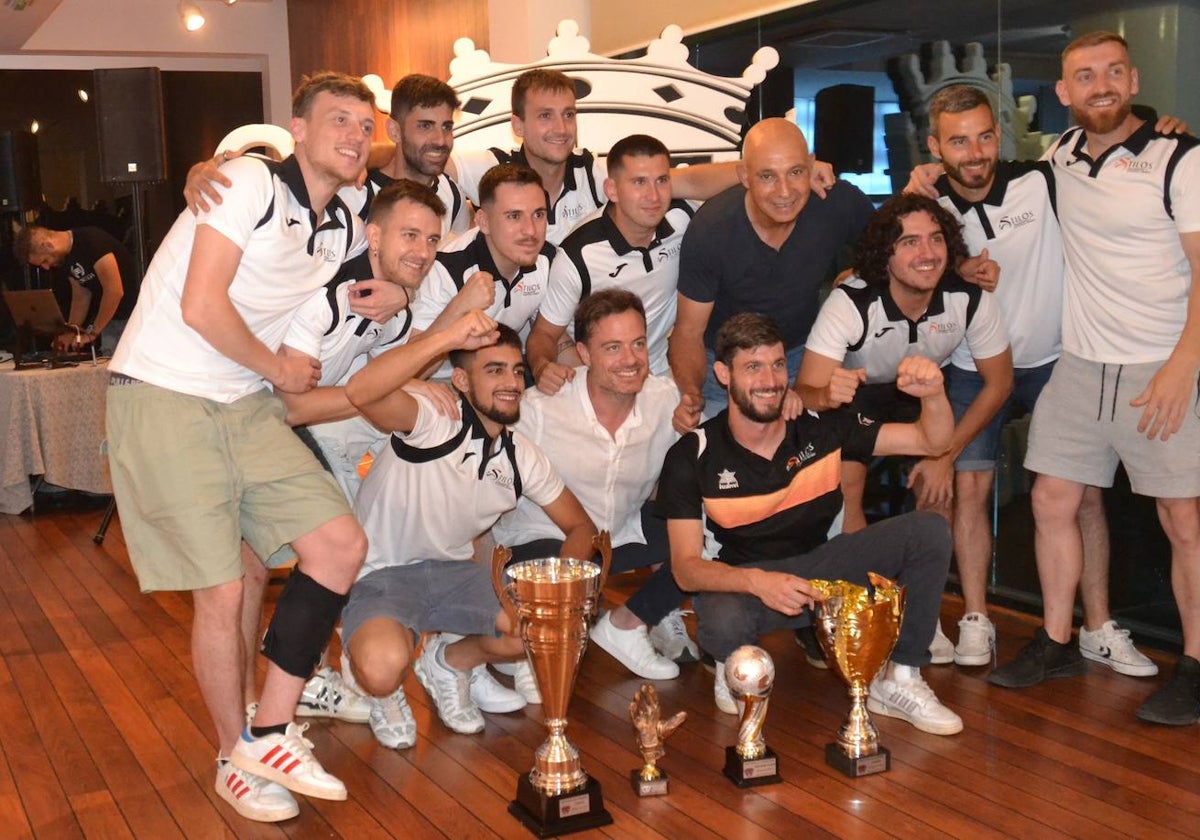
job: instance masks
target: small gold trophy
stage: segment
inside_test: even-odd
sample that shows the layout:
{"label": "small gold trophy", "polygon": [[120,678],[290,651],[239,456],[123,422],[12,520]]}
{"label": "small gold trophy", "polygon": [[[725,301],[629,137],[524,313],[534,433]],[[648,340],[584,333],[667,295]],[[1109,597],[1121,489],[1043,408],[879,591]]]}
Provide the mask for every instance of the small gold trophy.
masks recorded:
{"label": "small gold trophy", "polygon": [[637,745],[644,761],[642,768],[631,771],[630,776],[632,787],[639,797],[665,795],[668,791],[668,774],[656,766],[656,761],[666,754],[662,743],[686,720],[687,712],[679,712],[663,723],[661,719],[660,703],[655,687],[649,683],[641,685],[629,707],[629,714],[637,735]]}
{"label": "small gold trophy", "polygon": [[869,685],[890,655],[899,635],[904,609],[905,587],[874,573],[868,573],[872,589],[843,581],[809,580],[810,585],[822,592],[825,601],[817,607],[817,635],[827,658],[848,685],[852,703],[850,713],[838,732],[837,741],[826,746],[826,762],[852,778],[890,770],[890,752],[878,744],[878,733],[869,716],[866,706]]}
{"label": "small gold trophy", "polygon": [[747,645],[737,648],[725,661],[724,666],[726,682],[732,696],[744,705],[739,725],[737,745],[726,748],[726,760],[723,772],[738,788],[776,783],[781,781],[776,754],[767,747],[762,733],[769,697],[775,677],[775,667],[769,654],[760,647]]}
{"label": "small gold trophy", "polygon": [[500,545],[493,552],[493,586],[513,626],[518,628],[543,698],[544,719],[550,735],[536,751],[534,769],[519,778],[516,798],[507,810],[539,837],[563,835],[612,823],[612,816],[605,810],[599,782],[588,777],[581,767],[578,750],[565,737],[566,714],[576,675],[588,641],[589,620],[593,615],[611,563],[611,544],[608,532],[600,532],[593,541],[602,558],[602,565],[586,560],[553,557],[520,562],[504,568],[512,553]]}

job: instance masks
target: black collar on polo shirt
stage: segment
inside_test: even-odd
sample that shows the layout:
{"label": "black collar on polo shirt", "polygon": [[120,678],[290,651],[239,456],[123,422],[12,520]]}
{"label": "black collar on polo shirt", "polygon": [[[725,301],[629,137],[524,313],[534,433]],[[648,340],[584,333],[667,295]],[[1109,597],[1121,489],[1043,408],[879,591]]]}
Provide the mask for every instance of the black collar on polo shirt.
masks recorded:
{"label": "black collar on polo shirt", "polygon": [[623,257],[635,250],[639,251],[642,255],[645,271],[650,272],[653,267],[653,261],[650,255],[650,250],[660,245],[663,240],[674,233],[674,228],[664,216],[656,227],[654,237],[646,247],[631,245],[619,229],[613,217],[615,206],[610,202],[603,209],[600,224],[605,237],[616,254]]}
{"label": "black collar on polo shirt", "polygon": [[961,196],[951,187],[948,175],[942,174],[935,183],[935,187],[941,195],[948,196],[959,213],[964,215],[971,209],[981,204],[985,204],[997,207],[1003,204],[1008,184],[1015,174],[1013,167],[1007,162],[1001,161],[995,166],[993,184],[989,191],[980,201],[974,202]]}
{"label": "black collar on polo shirt", "polygon": [[957,276],[953,271],[947,271],[939,281],[933,292],[926,311],[915,321],[910,320],[895,302],[890,292],[890,288],[885,288],[880,291],[880,298],[886,315],[889,322],[907,322],[909,326],[909,344],[915,343],[919,337],[917,326],[931,317],[943,314],[945,310],[944,305],[944,290]]}
{"label": "black collar on polo shirt", "polygon": [[307,253],[313,256],[315,249],[315,240],[318,233],[332,229],[341,229],[346,227],[339,216],[339,210],[346,211],[345,206],[336,194],[332,196],[325,209],[326,221],[320,224],[313,209],[309,192],[296,156],[293,154],[274,166],[277,177],[284,183],[300,205],[308,210],[311,232],[307,245]]}
{"label": "black collar on polo shirt", "polygon": [[1090,156],[1087,151],[1087,133],[1084,129],[1079,131],[1079,135],[1071,150],[1072,160],[1068,161],[1067,166],[1076,161],[1084,161],[1090,164],[1089,177],[1097,177],[1105,161],[1119,149],[1124,148],[1136,156],[1141,154],[1150,140],[1159,134],[1149,121],[1145,121],[1131,135],[1121,142],[1112,146],[1094,160]]}
{"label": "black collar on polo shirt", "polygon": [[[480,230],[473,241],[466,248],[470,253],[479,270],[486,271],[492,275],[494,280],[502,285],[505,291],[503,307],[507,308],[512,305],[511,291],[525,274],[533,272],[536,268],[536,257],[534,265],[526,266],[519,266],[516,275],[511,279],[504,277],[497,267],[487,242],[487,236]],[[468,278],[463,277],[463,283]]]}
{"label": "black collar on polo shirt", "polygon": [[464,425],[469,430],[472,440],[482,440],[482,452],[477,474],[478,479],[483,480],[487,466],[492,459],[503,453],[507,456],[511,464],[514,478],[514,487],[517,497],[521,494],[520,478],[517,464],[513,434],[507,426],[502,426],[496,439],[490,438],[476,411],[463,393],[459,392],[461,409]]}

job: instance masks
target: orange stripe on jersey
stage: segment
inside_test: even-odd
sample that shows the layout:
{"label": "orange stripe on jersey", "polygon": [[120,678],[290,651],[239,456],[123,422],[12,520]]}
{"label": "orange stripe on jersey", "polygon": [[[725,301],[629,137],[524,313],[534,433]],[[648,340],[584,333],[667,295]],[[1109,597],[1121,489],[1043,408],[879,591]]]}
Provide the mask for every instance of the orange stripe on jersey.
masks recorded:
{"label": "orange stripe on jersey", "polygon": [[710,520],[724,529],[731,529],[763,521],[776,514],[812,501],[836,489],[840,482],[840,448],[796,472],[788,486],[769,494],[731,498],[703,498],[704,510]]}

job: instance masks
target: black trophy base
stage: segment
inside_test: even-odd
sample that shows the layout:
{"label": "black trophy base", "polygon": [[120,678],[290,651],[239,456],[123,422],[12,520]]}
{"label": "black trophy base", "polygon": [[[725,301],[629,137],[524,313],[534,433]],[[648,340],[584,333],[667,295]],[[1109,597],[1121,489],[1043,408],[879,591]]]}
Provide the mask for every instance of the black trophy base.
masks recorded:
{"label": "black trophy base", "polygon": [[577,790],[551,796],[535,789],[526,774],[520,777],[516,799],[509,804],[508,811],[535,835],[541,838],[563,835],[611,824],[614,820],[604,808],[600,783],[590,777],[586,784]]}
{"label": "black trophy base", "polygon": [[825,755],[827,763],[850,778],[856,778],[886,771],[890,769],[890,753],[885,747],[879,747],[877,753],[856,758],[845,755],[835,742],[826,745]]}
{"label": "black trophy base", "polygon": [[641,777],[641,768],[630,771],[630,782],[635,793],[640,797],[662,796],[668,794],[668,774],[660,768],[658,778],[651,780],[646,780]]}
{"label": "black trophy base", "polygon": [[778,763],[776,754],[768,748],[762,757],[754,759],[746,759],[737,754],[736,747],[730,746],[726,748],[726,760],[723,772],[735,785],[741,788],[778,783],[782,781],[778,771]]}

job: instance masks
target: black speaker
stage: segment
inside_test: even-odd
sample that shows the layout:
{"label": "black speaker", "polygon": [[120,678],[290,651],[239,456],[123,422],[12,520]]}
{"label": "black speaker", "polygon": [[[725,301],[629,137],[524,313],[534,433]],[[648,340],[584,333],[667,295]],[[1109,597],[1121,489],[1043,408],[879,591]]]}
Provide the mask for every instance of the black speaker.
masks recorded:
{"label": "black speaker", "polygon": [[837,175],[845,172],[864,173],[873,171],[874,127],[874,87],[844,84],[825,88],[818,92],[815,99],[815,137],[814,154],[820,160],[829,162]]}
{"label": "black speaker", "polygon": [[98,69],[93,71],[93,86],[98,129],[100,174],[101,180],[107,182],[152,182],[166,180],[166,152],[161,75],[158,68],[135,68]]}
{"label": "black speaker", "polygon": [[37,149],[36,136],[31,133],[22,131],[2,131],[0,135],[0,212],[34,209],[41,200],[40,170]]}

